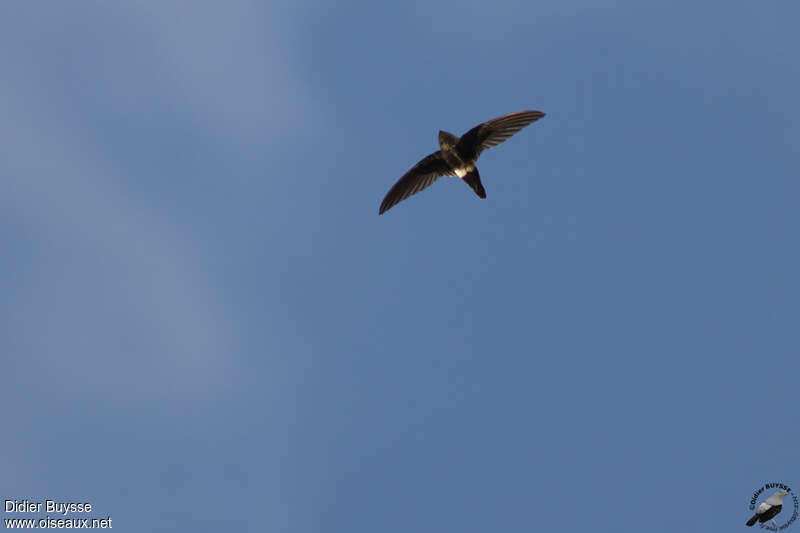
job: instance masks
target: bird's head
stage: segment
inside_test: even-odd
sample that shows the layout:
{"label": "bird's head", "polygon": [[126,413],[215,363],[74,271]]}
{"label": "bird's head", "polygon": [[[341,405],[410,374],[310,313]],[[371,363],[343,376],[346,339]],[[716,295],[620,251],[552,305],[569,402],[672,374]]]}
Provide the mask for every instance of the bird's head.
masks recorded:
{"label": "bird's head", "polygon": [[454,147],[458,142],[459,138],[452,134],[446,131],[440,130],[438,136],[439,143],[442,148],[449,147]]}

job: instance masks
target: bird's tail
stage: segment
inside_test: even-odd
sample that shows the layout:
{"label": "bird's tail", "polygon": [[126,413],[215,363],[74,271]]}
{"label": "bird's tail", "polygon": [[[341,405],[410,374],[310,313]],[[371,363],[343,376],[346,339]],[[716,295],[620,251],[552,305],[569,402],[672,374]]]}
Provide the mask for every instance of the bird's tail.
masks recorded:
{"label": "bird's tail", "polygon": [[473,167],[462,179],[471,187],[480,198],[485,199],[486,197],[486,193],[484,188],[481,182],[479,174],[477,168]]}
{"label": "bird's tail", "polygon": [[746,523],[747,526],[752,526],[757,522],[758,518],[758,514],[754,514]]}

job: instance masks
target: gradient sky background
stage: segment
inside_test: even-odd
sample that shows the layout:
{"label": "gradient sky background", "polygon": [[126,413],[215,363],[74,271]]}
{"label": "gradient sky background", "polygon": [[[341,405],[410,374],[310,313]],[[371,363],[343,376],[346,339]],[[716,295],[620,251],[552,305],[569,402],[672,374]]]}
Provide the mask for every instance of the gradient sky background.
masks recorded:
{"label": "gradient sky background", "polygon": [[[0,7],[0,344],[3,420],[0,442],[0,497],[88,501],[121,531],[469,532],[744,531],[750,494],[766,481],[782,481],[800,491],[800,242],[800,31],[800,3],[787,0],[688,2],[380,2],[3,2]],[[380,217],[376,210],[386,190],[419,159],[436,149],[439,128],[461,134],[479,122],[520,109],[540,109],[548,115],[480,159],[486,201],[457,180],[443,180]]]}

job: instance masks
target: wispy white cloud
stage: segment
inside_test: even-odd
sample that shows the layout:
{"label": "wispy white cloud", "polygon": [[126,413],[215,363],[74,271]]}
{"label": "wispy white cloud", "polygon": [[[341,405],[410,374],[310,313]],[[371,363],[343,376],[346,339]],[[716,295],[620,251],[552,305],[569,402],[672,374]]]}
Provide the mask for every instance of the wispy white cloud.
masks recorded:
{"label": "wispy white cloud", "polygon": [[212,2],[198,2],[190,5],[153,3],[149,9],[141,9],[140,23],[148,25],[153,37],[149,42],[155,70],[173,101],[190,107],[210,124],[216,124],[231,132],[249,134],[284,135],[288,132],[310,128],[323,118],[315,107],[313,90],[304,80],[295,49],[296,40],[302,33],[302,21],[294,18],[291,10],[283,9],[279,3],[246,2],[222,5]]}
{"label": "wispy white cloud", "polygon": [[[185,233],[180,222],[154,204],[154,197],[128,194],[128,185],[142,178],[97,142],[103,133],[82,110],[69,109],[69,89],[96,98],[103,111],[113,112],[128,105],[135,112],[159,112],[164,105],[178,110],[178,116],[224,142],[274,143],[294,131],[302,132],[325,117],[313,111],[313,99],[302,79],[302,70],[294,68],[289,37],[294,20],[258,6],[224,5],[203,2],[190,4],[98,5],[88,25],[82,13],[68,11],[60,17],[38,17],[35,7],[25,16],[40,23],[42,31],[75,36],[88,30],[112,32],[120,38],[108,45],[121,47],[126,64],[119,65],[112,50],[93,49],[97,39],[68,56],[76,62],[77,79],[62,79],[47,69],[52,50],[46,47],[26,50],[27,40],[1,54],[8,80],[0,90],[2,158],[0,165],[0,205],[11,225],[24,233],[30,256],[14,258],[28,274],[8,286],[4,321],[13,326],[9,341],[19,354],[38,362],[38,369],[52,377],[109,377],[87,381],[91,390],[106,392],[113,398],[145,381],[167,384],[186,391],[209,386],[226,365],[237,364],[231,357],[240,339],[236,314],[224,292],[225,283],[202,265],[198,236]],[[137,90],[159,100],[151,106],[137,99]],[[88,48],[93,56],[81,56]]]}
{"label": "wispy white cloud", "polygon": [[[112,187],[119,171],[103,165],[91,149],[70,139],[68,126],[53,123],[37,113],[33,101],[21,108],[19,96],[3,113],[17,126],[13,133],[13,153],[5,160],[1,202],[4,210],[16,220],[30,246],[27,257],[16,254],[15,260],[26,260],[29,273],[15,289],[6,309],[16,327],[10,334],[22,337],[17,345],[24,353],[15,355],[41,359],[41,370],[65,378],[106,374],[111,367],[122,370],[117,376],[123,383],[129,379],[166,379],[179,385],[208,384],[233,347],[230,340],[235,334],[230,319],[220,305],[212,281],[193,260],[190,246],[144,205],[134,203]],[[118,384],[86,379],[107,392],[119,391]],[[139,344],[139,349],[131,350],[131,344]],[[137,360],[124,362],[132,354]],[[4,143],[12,140],[6,133]]]}
{"label": "wispy white cloud", "polygon": [[[286,349],[303,350],[268,318],[281,312],[266,305],[258,331],[249,331],[248,302],[239,302],[243,289],[209,258],[223,254],[186,220],[213,202],[200,192],[174,211],[159,201],[158,177],[144,176],[136,155],[152,156],[161,138],[141,139],[141,131],[159,134],[159,126],[183,133],[197,127],[204,140],[196,146],[262,144],[280,152],[291,139],[326,119],[314,110],[313,95],[284,40],[291,32],[292,18],[272,19],[267,11],[220,4],[149,5],[97,3],[90,14],[63,7],[27,6],[0,22],[0,28],[13,44],[0,50],[5,80],[0,89],[0,234],[6,252],[0,271],[0,346],[8,381],[0,396],[14,411],[5,421],[12,430],[0,443],[6,462],[5,492],[15,497],[52,496],[54,471],[70,474],[81,468],[81,481],[109,498],[143,491],[142,483],[171,464],[187,464],[184,444],[223,431],[245,436],[193,448],[194,456],[207,461],[222,446],[221,454],[243,453],[248,457],[221,461],[218,470],[200,468],[194,473],[211,482],[230,463],[241,469],[240,476],[261,491],[278,495],[268,503],[275,516],[265,516],[259,525],[277,524],[290,505],[277,480],[249,472],[271,471],[287,454],[280,455],[282,422],[291,416],[293,367]],[[151,432],[136,447],[134,464],[118,464],[133,489],[100,471],[109,459],[83,466],[75,453],[91,456],[139,431]],[[62,433],[58,444],[37,438],[47,432],[48,413],[59,410],[58,424],[75,424],[76,430]],[[220,421],[209,430],[203,416],[217,417],[252,400],[259,402],[253,413]],[[235,239],[240,226],[228,227],[220,220],[220,234]],[[194,177],[167,175],[163,176],[192,188]],[[60,477],[64,493],[82,489]],[[231,152],[223,147],[208,159],[225,159]],[[258,384],[258,391],[239,394],[238,387]],[[200,207],[191,204],[194,197],[207,202]],[[144,128],[137,119],[152,114]],[[149,465],[149,457],[157,456],[162,463]],[[80,430],[85,428],[104,428],[102,433]],[[117,511],[130,504],[116,500]],[[258,374],[249,367],[258,358]]]}

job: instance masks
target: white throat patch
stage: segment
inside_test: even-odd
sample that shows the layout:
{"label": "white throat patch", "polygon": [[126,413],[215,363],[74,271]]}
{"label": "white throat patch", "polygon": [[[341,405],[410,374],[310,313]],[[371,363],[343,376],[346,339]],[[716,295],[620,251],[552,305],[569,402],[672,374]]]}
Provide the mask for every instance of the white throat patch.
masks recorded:
{"label": "white throat patch", "polygon": [[467,167],[456,168],[455,170],[455,174],[460,178],[464,178],[467,174],[473,170],[474,170],[474,166],[471,165]]}

